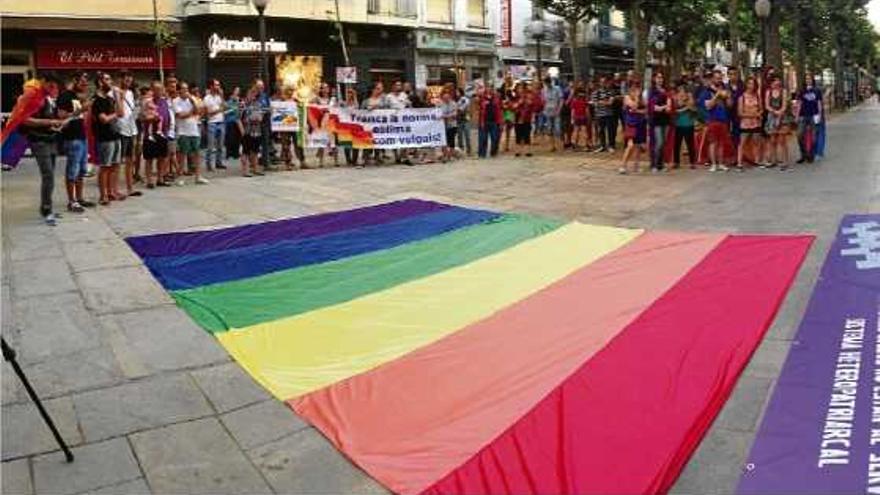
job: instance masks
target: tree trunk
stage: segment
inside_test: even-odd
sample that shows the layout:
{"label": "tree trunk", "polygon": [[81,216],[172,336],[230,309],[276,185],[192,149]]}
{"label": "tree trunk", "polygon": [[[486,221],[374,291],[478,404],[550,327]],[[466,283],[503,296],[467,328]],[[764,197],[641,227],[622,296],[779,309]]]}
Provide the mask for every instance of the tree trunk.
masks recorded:
{"label": "tree trunk", "polygon": [[682,47],[675,47],[670,50],[671,68],[667,78],[672,82],[675,83],[683,71],[685,62],[687,49],[686,45]]}
{"label": "tree trunk", "polygon": [[579,45],[578,34],[578,25],[581,20],[573,19],[567,20],[568,33],[568,37],[573,76],[574,80],[582,80],[584,79],[580,62],[578,50]]}
{"label": "tree trunk", "polygon": [[164,84],[164,51],[159,38],[159,24],[157,0],[152,0],[153,18],[153,26],[154,44],[157,51],[157,55],[159,67],[159,75],[160,81]]}
{"label": "tree trunk", "polygon": [[635,72],[640,75],[643,74],[647,65],[648,43],[648,39],[649,25],[641,10],[641,2],[635,2],[632,7],[630,15],[632,19],[635,50]]}
{"label": "tree trunk", "polygon": [[766,19],[766,38],[766,55],[767,65],[777,68],[777,70],[781,70],[783,65],[782,46],[781,44],[780,29],[782,18],[782,14],[779,9],[774,6],[769,17]]}
{"label": "tree trunk", "polygon": [[806,67],[806,57],[805,34],[801,25],[801,10],[797,6],[793,11],[793,22],[795,41],[795,67],[797,75],[798,89],[804,88]]}
{"label": "tree trunk", "polygon": [[738,4],[738,0],[728,0],[728,9],[729,30],[732,52],[732,66],[741,70],[742,66],[741,54],[739,49],[740,41],[740,32],[737,20]]}

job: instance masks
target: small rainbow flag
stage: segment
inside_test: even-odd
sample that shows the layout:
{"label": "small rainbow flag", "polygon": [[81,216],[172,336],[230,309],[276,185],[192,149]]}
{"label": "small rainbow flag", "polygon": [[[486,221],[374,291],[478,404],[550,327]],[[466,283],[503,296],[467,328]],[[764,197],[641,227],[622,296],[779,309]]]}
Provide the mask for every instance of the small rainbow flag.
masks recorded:
{"label": "small rainbow flag", "polygon": [[668,490],[731,392],[738,377],[772,321],[812,241],[812,236],[740,235],[658,232],[582,224],[410,199],[358,209],[215,230],[131,237],[127,241],[184,310],[217,339],[251,376],[318,429],[349,458],[386,487],[398,493],[654,493]]}

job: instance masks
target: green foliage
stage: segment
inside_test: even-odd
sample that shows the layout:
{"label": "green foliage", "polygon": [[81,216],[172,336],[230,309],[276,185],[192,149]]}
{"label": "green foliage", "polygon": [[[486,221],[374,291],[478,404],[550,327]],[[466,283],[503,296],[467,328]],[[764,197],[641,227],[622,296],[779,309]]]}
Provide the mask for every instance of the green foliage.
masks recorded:
{"label": "green foliage", "polygon": [[534,0],[534,4],[539,7],[570,22],[574,22],[598,17],[603,10],[607,7],[607,3],[603,0]]}
{"label": "green foliage", "polygon": [[152,32],[154,36],[154,45],[158,48],[165,48],[177,44],[177,37],[175,33],[168,25],[168,24],[162,21],[156,21],[153,26]]}

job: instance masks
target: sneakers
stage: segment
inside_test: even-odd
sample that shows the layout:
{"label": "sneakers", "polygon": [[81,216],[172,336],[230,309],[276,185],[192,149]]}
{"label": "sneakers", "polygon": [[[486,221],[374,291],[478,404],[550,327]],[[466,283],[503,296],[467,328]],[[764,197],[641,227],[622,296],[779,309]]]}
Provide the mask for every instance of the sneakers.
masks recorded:
{"label": "sneakers", "polygon": [[627,175],[627,169],[623,167],[621,167],[618,169],[618,173],[621,175]]}
{"label": "sneakers", "polygon": [[185,181],[182,179],[178,179],[175,184],[178,186],[182,187],[185,186]]}
{"label": "sneakers", "polygon": [[712,164],[709,169],[710,172],[716,172],[720,169],[718,169],[718,165],[714,164]]}
{"label": "sneakers", "polygon": [[81,204],[75,201],[74,202],[70,202],[67,206],[67,210],[74,213],[82,213],[86,210],[85,209]]}
{"label": "sneakers", "polygon": [[200,176],[198,177],[196,177],[195,182],[196,185],[206,185],[210,183],[208,180]]}
{"label": "sneakers", "polygon": [[56,226],[57,224],[57,219],[58,217],[53,213],[49,213],[43,216],[43,218],[45,223],[49,226]]}
{"label": "sneakers", "polygon": [[719,164],[718,167],[719,170],[723,172],[725,172],[729,170],[729,169],[727,166]]}

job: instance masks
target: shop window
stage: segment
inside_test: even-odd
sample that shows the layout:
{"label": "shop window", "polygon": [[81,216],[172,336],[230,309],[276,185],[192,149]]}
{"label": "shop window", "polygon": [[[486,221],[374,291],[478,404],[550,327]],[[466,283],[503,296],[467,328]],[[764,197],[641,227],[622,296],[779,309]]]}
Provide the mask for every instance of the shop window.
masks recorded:
{"label": "shop window", "polygon": [[452,23],[452,0],[426,0],[427,12],[427,19],[429,22],[440,23]]}
{"label": "shop window", "polygon": [[486,20],[486,15],[485,0],[467,0],[468,16],[468,25],[472,27],[478,27],[483,28],[487,27]]}

